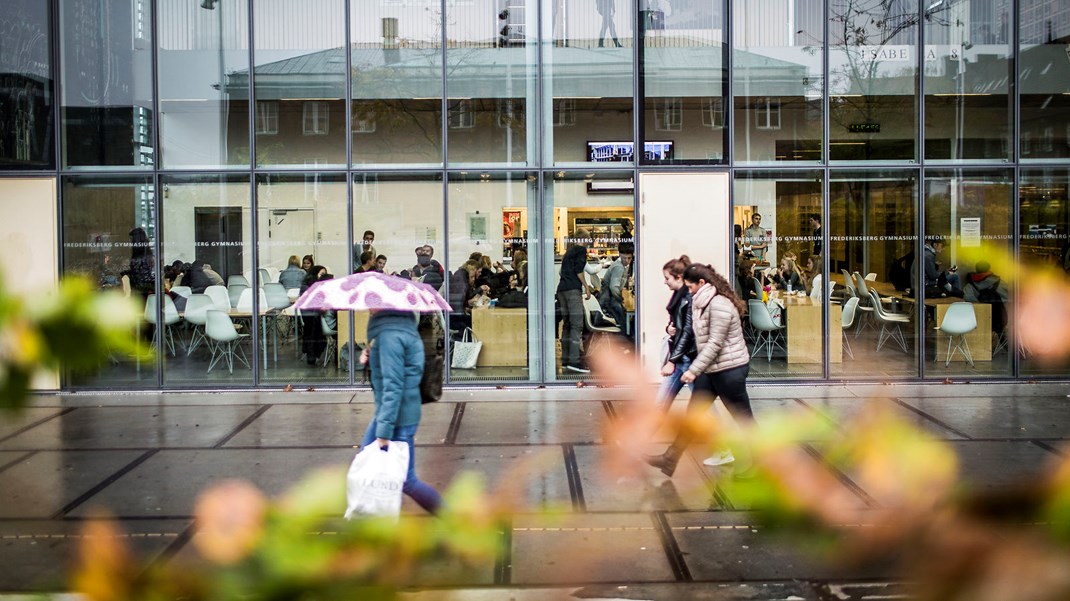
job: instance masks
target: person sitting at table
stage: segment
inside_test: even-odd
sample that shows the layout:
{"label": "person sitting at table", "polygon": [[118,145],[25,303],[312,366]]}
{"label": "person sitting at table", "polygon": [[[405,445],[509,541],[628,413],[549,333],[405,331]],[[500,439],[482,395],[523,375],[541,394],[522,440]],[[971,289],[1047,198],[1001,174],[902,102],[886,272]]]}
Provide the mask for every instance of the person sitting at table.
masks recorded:
{"label": "person sitting at table", "polygon": [[[321,313],[317,311],[306,311],[301,311],[301,322],[302,350],[305,355],[306,361],[309,366],[315,365],[326,348],[327,344],[320,319]],[[300,290],[302,294],[313,284],[318,281],[327,280],[333,277],[324,266],[313,265]]]}
{"label": "person sitting at table", "polygon": [[[937,259],[937,255],[943,250],[946,241],[941,237],[934,237],[924,245],[923,263],[924,291],[926,297],[935,298],[950,296],[962,297],[963,293],[958,286],[957,266],[953,266],[949,272],[941,269],[942,265]],[[912,266],[911,270],[912,276],[917,273],[916,266]],[[915,289],[919,288],[915,285]]]}
{"label": "person sitting at table", "polygon": [[605,275],[599,296],[599,303],[603,312],[614,320],[618,325],[623,326],[626,322],[627,313],[623,304],[623,290],[627,283],[630,276],[634,255],[634,244],[630,242],[620,242],[618,246],[618,257],[610,266]]}
{"label": "person sitting at table", "polygon": [[820,292],[823,288],[822,275],[822,267],[823,261],[821,255],[812,255],[807,259],[806,268],[803,273],[803,281],[807,294],[812,295],[816,289],[819,295],[816,300],[820,300]]}
{"label": "person sitting at table", "polygon": [[306,275],[311,272],[312,269],[315,265],[315,261],[313,255],[307,254],[302,258],[301,267],[306,273]]}
{"label": "person sitting at table", "polygon": [[527,287],[527,252],[521,248],[513,251],[511,264],[512,270],[518,274],[518,287],[522,289]]}
{"label": "person sitting at table", "polygon": [[517,273],[514,271],[508,273],[508,290],[498,298],[497,306],[503,308],[526,308],[528,300],[526,294],[519,289],[519,278]]}
{"label": "person sitting at table", "polygon": [[416,257],[416,263],[412,268],[410,272],[410,277],[415,278],[423,278],[422,283],[427,284],[437,289],[441,286],[444,280],[444,269],[438,261],[433,259],[433,247],[430,245],[423,245],[415,249]]}
{"label": "person sitting at table", "polygon": [[376,256],[374,269],[373,270],[380,273],[390,273],[386,271],[387,257],[381,254]]}
{"label": "person sitting at table", "polygon": [[754,288],[755,270],[755,262],[748,258],[741,257],[737,260],[736,267],[736,291],[739,298],[745,301],[754,298],[760,298],[760,296]]}
{"label": "person sitting at table", "polygon": [[354,271],[354,273],[361,273],[375,271],[376,261],[376,255],[369,251],[365,251],[359,256],[361,263]]}
{"label": "person sitting at table", "polygon": [[297,255],[291,255],[288,260],[288,265],[279,275],[279,283],[283,285],[286,289],[299,289],[308,273],[301,268],[299,259]]}
{"label": "person sitting at table", "polygon": [[992,332],[998,334],[1002,332],[1006,323],[1006,309],[1005,304],[1009,298],[1009,289],[999,276],[992,273],[990,263],[982,260],[975,265],[975,271],[966,275],[966,283],[963,288],[964,300],[973,303],[984,303],[992,305]]}
{"label": "person sitting at table", "polygon": [[803,276],[794,259],[785,256],[780,262],[778,270],[772,276],[773,281],[778,289],[782,290],[793,291],[804,289],[803,280]]}

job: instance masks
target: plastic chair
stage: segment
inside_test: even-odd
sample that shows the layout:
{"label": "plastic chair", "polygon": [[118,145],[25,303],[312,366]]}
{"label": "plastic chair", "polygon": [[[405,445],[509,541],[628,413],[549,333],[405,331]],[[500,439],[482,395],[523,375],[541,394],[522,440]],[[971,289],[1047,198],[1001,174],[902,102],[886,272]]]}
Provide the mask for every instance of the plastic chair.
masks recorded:
{"label": "plastic chair", "polygon": [[601,315],[606,322],[612,323],[616,323],[614,319],[604,314],[599,303],[593,296],[583,300],[584,326],[586,330],[593,332],[590,342],[589,348],[584,349],[585,353],[589,353],[603,341],[603,335],[608,334],[619,334],[623,331],[620,324],[609,326],[598,326],[594,325],[594,318],[591,316],[595,314]]}
{"label": "plastic chair", "polygon": [[243,292],[249,288],[247,285],[237,284],[230,284],[227,288],[230,307],[235,308]]}
{"label": "plastic chair", "polygon": [[874,310],[874,314],[881,325],[877,346],[877,351],[879,352],[884,343],[890,339],[896,341],[905,353],[909,353],[908,347],[902,332],[901,325],[910,322],[910,316],[905,314],[885,312],[875,290],[870,289],[869,292]]}
{"label": "plastic chair", "polygon": [[120,280],[122,290],[124,297],[130,297],[132,293],[132,288],[130,279],[128,275],[123,275]]}
{"label": "plastic chair", "polygon": [[976,329],[977,325],[976,316],[972,303],[964,302],[955,302],[950,305],[941,323],[937,329],[949,336],[945,367],[949,365],[955,351],[960,352],[970,366],[975,367],[965,335]]}
{"label": "plastic chair", "polygon": [[184,297],[188,299],[192,294],[192,289],[187,286],[173,285],[170,291],[177,295]]}
{"label": "plastic chair", "polygon": [[226,287],[219,285],[215,285],[206,287],[204,294],[211,298],[216,309],[226,312],[229,312],[231,308],[229,293]]}
{"label": "plastic chair", "polygon": [[756,355],[762,348],[766,348],[767,361],[771,361],[772,352],[774,347],[778,347],[786,352],[784,346],[780,344],[779,340],[785,328],[774,323],[766,305],[757,299],[749,299],[748,304],[748,313],[751,325],[756,335],[755,346],[752,352],[752,356]]}
{"label": "plastic chair", "polygon": [[214,303],[212,299],[205,294],[193,294],[187,300],[184,316],[187,322],[193,325],[193,330],[187,350],[187,356],[191,355],[197,346],[203,341],[210,347],[210,341],[206,336],[204,330],[207,320],[207,311],[214,308]]}
{"label": "plastic chair", "polygon": [[236,356],[248,368],[249,364],[241,347],[240,342],[249,336],[248,334],[239,334],[228,314],[222,311],[210,308],[206,313],[206,324],[205,328],[207,337],[216,343],[212,346],[212,359],[206,373],[210,373],[216,364],[226,358],[229,373],[233,373],[233,363]]}
{"label": "plastic chair", "polygon": [[[250,288],[244,288],[241,292],[235,305],[235,311],[240,312],[249,313],[250,315],[254,313],[253,300],[253,290]],[[258,289],[258,305],[261,312],[269,308],[266,297],[266,292],[262,289]]]}
{"label": "plastic chair", "polygon": [[263,283],[278,283],[278,278],[280,273],[279,269],[271,266],[265,268],[267,272],[267,280]]}
{"label": "plastic chair", "polygon": [[266,268],[260,268],[257,273],[258,275],[258,286],[262,288],[265,284],[271,282],[270,275]]}
{"label": "plastic chair", "polygon": [[[165,295],[163,308],[164,310],[163,318],[164,322],[162,328],[165,347],[169,350],[171,355],[175,356],[175,346],[172,332],[170,326],[180,321],[180,317],[172,299]],[[149,294],[146,300],[144,315],[145,320],[151,324],[156,325],[157,298],[155,294]],[[160,334],[161,328],[157,327],[154,332],[153,339],[153,345],[155,345],[157,338]]]}
{"label": "plastic chair", "polygon": [[323,335],[327,343],[326,349],[324,353],[323,367],[328,366],[336,351],[337,347],[337,332],[336,328],[332,328],[326,318],[326,315],[321,314],[320,321]]}
{"label": "plastic chair", "polygon": [[243,275],[232,275],[228,276],[227,285],[228,288],[235,285],[243,285],[247,287],[251,285],[248,278]]}
{"label": "plastic chair", "polygon": [[841,315],[841,329],[843,341],[843,347],[850,358],[854,359],[847,332],[852,326],[854,322],[859,299],[855,297],[851,297],[844,303]]}
{"label": "plastic chair", "polygon": [[292,304],[287,291],[282,284],[269,282],[263,286],[262,291],[264,295],[264,301],[263,305],[275,309],[284,309],[288,307]]}

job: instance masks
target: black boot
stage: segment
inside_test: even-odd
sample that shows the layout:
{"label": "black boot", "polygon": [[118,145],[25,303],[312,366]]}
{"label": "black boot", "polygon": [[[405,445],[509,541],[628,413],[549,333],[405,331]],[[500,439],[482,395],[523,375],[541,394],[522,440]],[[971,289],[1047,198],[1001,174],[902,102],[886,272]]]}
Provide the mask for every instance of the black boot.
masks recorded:
{"label": "black boot", "polygon": [[672,477],[674,473],[682,453],[674,447],[669,447],[663,454],[657,455],[648,455],[644,456],[644,461],[650,465],[658,469],[668,477]]}
{"label": "black boot", "polygon": [[617,38],[616,39],[614,36],[613,41],[616,47],[621,48],[619,47],[623,47],[621,43],[619,42]]}

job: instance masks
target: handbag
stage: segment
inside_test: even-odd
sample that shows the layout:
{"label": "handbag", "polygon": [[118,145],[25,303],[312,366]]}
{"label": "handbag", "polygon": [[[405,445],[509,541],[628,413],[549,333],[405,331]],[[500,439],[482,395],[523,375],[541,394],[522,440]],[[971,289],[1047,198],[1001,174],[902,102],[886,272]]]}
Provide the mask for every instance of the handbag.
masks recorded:
{"label": "handbag", "polygon": [[471,328],[465,328],[461,341],[455,342],[453,344],[451,363],[451,368],[462,369],[475,369],[479,353],[482,347],[482,342],[476,339]]}
{"label": "handbag", "polygon": [[348,519],[359,516],[372,516],[397,518],[400,514],[402,499],[402,488],[407,477],[410,450],[406,442],[392,441],[385,450],[373,443],[365,446],[354,458],[348,471],[346,491],[347,507],[344,517]]}
{"label": "handbag", "polygon": [[659,369],[667,363],[671,352],[671,345],[672,337],[666,333],[662,338],[659,347],[659,362],[658,367]]}

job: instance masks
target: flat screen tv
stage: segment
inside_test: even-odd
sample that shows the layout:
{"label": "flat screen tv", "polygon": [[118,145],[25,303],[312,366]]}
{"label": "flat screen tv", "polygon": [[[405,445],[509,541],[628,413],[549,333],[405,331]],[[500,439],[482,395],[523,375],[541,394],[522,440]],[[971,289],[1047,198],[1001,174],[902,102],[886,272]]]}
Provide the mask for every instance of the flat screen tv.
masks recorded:
{"label": "flat screen tv", "polygon": [[[623,141],[587,141],[587,161],[592,162],[630,162],[634,160],[634,143]],[[645,141],[644,146],[644,162],[672,160],[674,141]]]}

